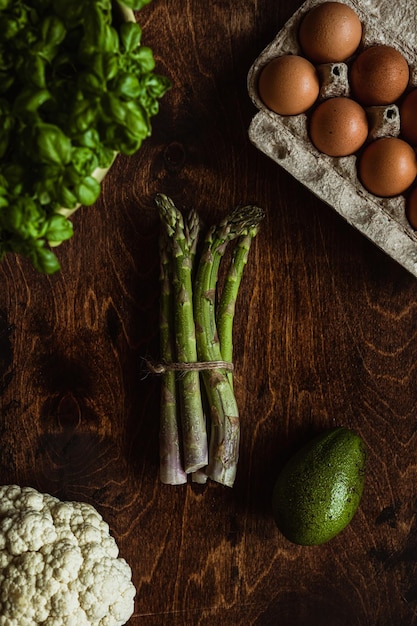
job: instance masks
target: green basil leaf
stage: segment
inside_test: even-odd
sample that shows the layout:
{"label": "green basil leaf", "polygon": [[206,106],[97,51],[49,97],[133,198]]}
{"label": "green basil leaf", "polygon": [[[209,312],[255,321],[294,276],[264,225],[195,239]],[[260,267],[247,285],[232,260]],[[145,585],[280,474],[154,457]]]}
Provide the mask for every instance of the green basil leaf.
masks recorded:
{"label": "green basil leaf", "polygon": [[100,142],[100,136],[98,132],[95,128],[91,128],[78,135],[76,135],[75,140],[78,145],[87,147],[93,149],[98,149]]}
{"label": "green basil leaf", "polygon": [[46,82],[45,65],[46,61],[41,55],[37,54],[33,54],[28,57],[27,62],[25,68],[25,76],[26,80],[40,88],[46,88]]}
{"label": "green basil leaf", "polygon": [[131,99],[138,98],[141,92],[142,88],[136,75],[127,73],[120,73],[112,86],[117,95],[123,98],[127,98]]}
{"label": "green basil leaf", "polygon": [[112,53],[113,54],[118,52],[119,48],[119,39],[117,31],[112,27],[109,26],[104,29],[104,33],[101,42],[101,49],[106,52]]}
{"label": "green basil leaf", "polygon": [[77,197],[79,201],[82,205],[88,206],[93,204],[99,197],[101,188],[100,184],[96,179],[91,176],[88,176],[83,179],[81,183],[76,186],[75,191]]}
{"label": "green basil leaf", "polygon": [[14,0],[0,0],[0,11],[4,11],[8,9]]}
{"label": "green basil leaf", "polygon": [[123,124],[126,117],[126,107],[125,103],[116,96],[111,93],[107,93],[103,98],[102,103],[102,108],[104,113],[107,117],[107,123],[112,123]]}
{"label": "green basil leaf", "polygon": [[150,129],[150,125],[149,118],[141,108],[137,107],[129,107],[128,113],[126,117],[126,124],[129,129],[130,133],[134,136],[142,139],[149,135]]}
{"label": "green basil leaf", "polygon": [[48,47],[57,45],[61,43],[64,39],[66,35],[67,31],[64,24],[61,19],[54,15],[47,15],[42,22],[41,27],[41,33],[43,44]]}
{"label": "green basil leaf", "polygon": [[97,53],[91,61],[90,65],[90,69],[93,71],[100,81],[104,83],[105,81],[105,70],[103,61],[103,57],[101,54]]}
{"label": "green basil leaf", "polygon": [[12,39],[18,35],[20,31],[26,28],[29,22],[27,11],[24,6],[20,6],[20,16],[18,11],[11,13],[13,14],[5,14],[0,16],[0,27],[3,41],[7,41]]}
{"label": "green basil leaf", "polygon": [[108,53],[103,55],[103,73],[106,80],[109,81],[117,75],[119,71],[119,63],[118,56],[112,53]]}
{"label": "green basil leaf", "polygon": [[146,77],[145,85],[146,89],[152,98],[159,99],[169,90],[171,89],[172,85],[171,81],[167,77],[155,74],[151,74]]}
{"label": "green basil leaf", "polygon": [[42,162],[63,165],[67,164],[70,160],[72,148],[71,141],[58,126],[50,124],[38,124],[34,129],[34,146],[35,152],[33,155],[34,159],[38,158]]}
{"label": "green basil leaf", "polygon": [[112,163],[114,156],[114,150],[106,146],[101,142],[99,134],[96,129],[91,129],[81,135],[75,137],[74,140],[78,146],[89,148],[93,151],[97,159],[97,167],[103,168],[107,167]]}
{"label": "green basil leaf", "polygon": [[73,226],[71,222],[61,214],[55,214],[49,218],[45,235],[48,241],[60,242],[71,238],[73,234]]}
{"label": "green basil leaf", "polygon": [[64,208],[70,209],[75,208],[78,203],[78,201],[75,195],[69,188],[62,184],[57,189],[56,199],[60,206]]}
{"label": "green basil leaf", "polygon": [[96,95],[100,95],[105,92],[105,84],[102,79],[97,74],[89,70],[79,73],[78,77],[78,87],[81,92],[86,94],[90,93]]}
{"label": "green basil leaf", "polygon": [[[60,265],[58,260],[55,254],[50,250],[44,247],[35,247],[28,255],[34,266],[39,272],[47,274],[51,274],[55,273],[60,270]],[[44,245],[44,242],[41,242],[41,245]]]}
{"label": "green basil leaf", "polygon": [[71,160],[72,165],[77,172],[85,176],[91,174],[98,166],[98,160],[96,154],[91,149],[84,147],[73,148]]}
{"label": "green basil leaf", "polygon": [[21,91],[19,95],[15,98],[13,113],[20,115],[27,112],[33,113],[37,111],[40,106],[41,106],[52,97],[50,92],[46,89],[35,89],[27,87]]}
{"label": "green basil leaf", "polygon": [[142,31],[138,23],[134,22],[123,22],[120,27],[120,33],[121,43],[123,47],[126,52],[130,52],[137,48],[140,44],[142,33]]}
{"label": "green basil leaf", "polygon": [[139,64],[142,73],[147,73],[153,71],[155,67],[155,62],[153,53],[150,47],[142,46],[132,53],[132,55]]}
{"label": "green basil leaf", "polygon": [[131,155],[135,153],[140,147],[145,135],[141,133],[133,132],[130,127],[126,126],[118,130],[117,136],[113,138],[113,142],[117,142],[118,151],[123,154],[127,155]]}
{"label": "green basil leaf", "polygon": [[102,145],[97,151],[98,163],[98,167],[102,168],[106,168],[110,166],[114,160],[115,152],[116,148],[112,149]]}
{"label": "green basil leaf", "polygon": [[76,102],[71,113],[71,118],[69,124],[69,131],[73,134],[83,133],[93,126],[93,124],[97,116],[97,107],[95,102],[90,100],[81,100]]}

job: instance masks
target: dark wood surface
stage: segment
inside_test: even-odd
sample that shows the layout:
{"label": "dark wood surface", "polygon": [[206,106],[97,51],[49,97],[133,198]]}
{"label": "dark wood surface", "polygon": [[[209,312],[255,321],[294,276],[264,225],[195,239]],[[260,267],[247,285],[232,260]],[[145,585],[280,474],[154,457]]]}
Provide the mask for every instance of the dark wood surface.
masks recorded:
{"label": "dark wood surface", "polygon": [[[211,0],[155,0],[136,16],[142,25],[144,42],[154,49],[159,71],[169,76],[174,84],[153,124],[153,134],[134,158],[119,157],[103,184],[103,195],[94,207],[81,209],[74,217],[75,237],[58,250],[63,271],[49,278],[38,274],[23,260],[9,255],[0,270],[1,481],[33,486],[64,499],[86,500],[96,506],[108,523],[132,569],[138,596],[130,625],[407,626],[417,623],[416,415],[417,411],[417,281],[249,143],[246,130],[255,111],[247,95],[246,76],[250,65],[301,2],[285,0]],[[143,373],[143,358],[158,355],[158,221],[153,199],[157,192],[169,193],[180,207],[196,207],[209,224],[238,203],[257,202],[268,214],[252,249],[239,296],[235,325],[235,385],[242,423],[241,455],[234,489],[217,485],[170,487],[158,482],[159,381]],[[309,549],[292,545],[277,531],[271,515],[271,490],[278,471],[291,452],[316,433],[332,425],[345,425],[361,434],[368,448],[368,473],[362,504],[350,527],[326,545]]]}

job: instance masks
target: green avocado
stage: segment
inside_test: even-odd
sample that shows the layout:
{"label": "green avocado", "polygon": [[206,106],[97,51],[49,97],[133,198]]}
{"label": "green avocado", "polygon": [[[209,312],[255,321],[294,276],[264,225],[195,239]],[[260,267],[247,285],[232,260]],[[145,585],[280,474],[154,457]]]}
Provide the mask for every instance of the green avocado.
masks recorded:
{"label": "green avocado", "polygon": [[351,521],[359,505],[363,492],[365,476],[366,450],[363,440],[354,432],[346,428],[339,427],[326,431],[313,439],[292,456],[280,473],[273,490],[272,499],[273,516],[278,527],[287,539],[296,544],[303,545],[320,545],[330,540],[342,531]]}

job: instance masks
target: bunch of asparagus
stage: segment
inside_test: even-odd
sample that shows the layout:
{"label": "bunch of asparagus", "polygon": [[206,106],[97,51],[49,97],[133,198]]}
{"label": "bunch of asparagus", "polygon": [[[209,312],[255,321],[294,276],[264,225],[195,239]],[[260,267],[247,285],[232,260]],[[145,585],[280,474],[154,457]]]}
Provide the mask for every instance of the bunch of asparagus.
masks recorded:
{"label": "bunch of asparagus", "polygon": [[[218,224],[209,228],[204,237],[200,237],[202,228],[198,213],[192,209],[185,217],[177,208],[172,200],[164,194],[157,194],[156,201],[161,221],[160,250],[160,340],[161,362],[158,370],[162,377],[160,432],[160,478],[163,483],[177,485],[187,482],[188,474],[196,482],[204,483],[208,478],[231,488],[234,484],[238,462],[240,433],[239,414],[233,387],[233,323],[236,299],[252,240],[257,233],[265,212],[257,206],[249,205],[235,209]],[[228,245],[233,240],[235,245],[220,295],[218,286],[219,266]]]}

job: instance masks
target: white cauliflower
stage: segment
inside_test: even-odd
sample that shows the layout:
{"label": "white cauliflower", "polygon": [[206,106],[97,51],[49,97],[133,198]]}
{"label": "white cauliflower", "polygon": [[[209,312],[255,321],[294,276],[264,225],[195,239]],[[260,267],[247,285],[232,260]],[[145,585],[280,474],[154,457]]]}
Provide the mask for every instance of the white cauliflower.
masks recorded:
{"label": "white cauliflower", "polygon": [[123,626],[133,614],[136,589],[131,580],[131,569],[125,560],[119,557],[119,551],[115,540],[109,533],[109,526],[91,505],[79,502],[63,502],[49,494],[42,494],[32,488],[9,485],[0,487],[0,626]]}

